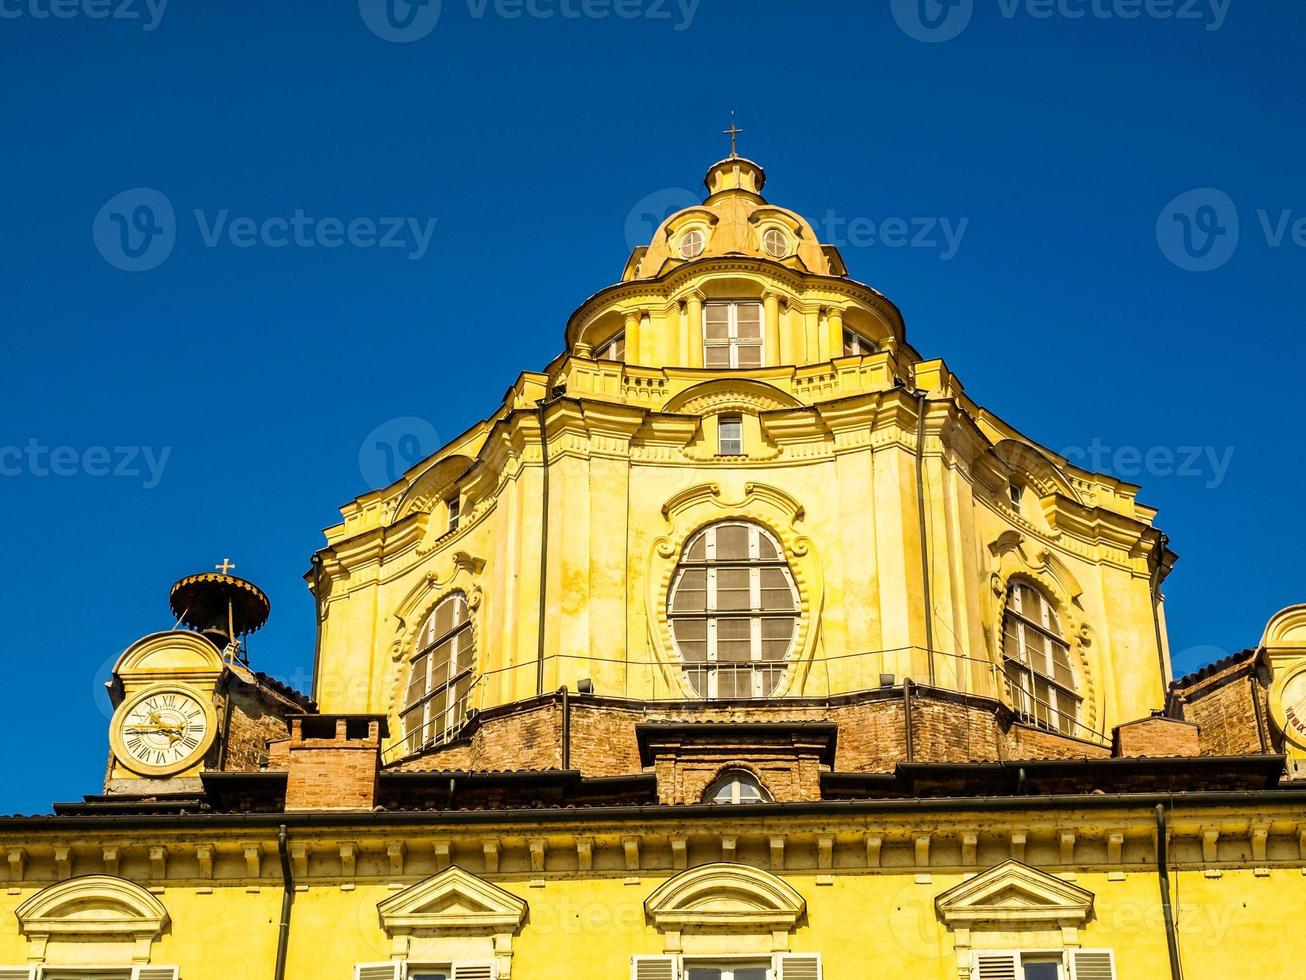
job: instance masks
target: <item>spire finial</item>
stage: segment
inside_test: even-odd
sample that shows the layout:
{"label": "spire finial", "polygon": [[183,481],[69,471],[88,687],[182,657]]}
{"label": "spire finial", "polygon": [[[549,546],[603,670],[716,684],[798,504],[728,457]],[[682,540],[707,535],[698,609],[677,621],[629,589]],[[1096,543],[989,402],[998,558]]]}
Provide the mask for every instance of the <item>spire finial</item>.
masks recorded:
{"label": "spire finial", "polygon": [[224,558],[222,563],[214,567],[222,574],[228,574],[237,567],[229,558]]}
{"label": "spire finial", "polygon": [[737,147],[737,137],[745,131],[737,127],[735,119],[735,112],[732,108],[731,113],[731,128],[722,132],[730,137],[731,143],[731,148],[730,159],[738,158]]}

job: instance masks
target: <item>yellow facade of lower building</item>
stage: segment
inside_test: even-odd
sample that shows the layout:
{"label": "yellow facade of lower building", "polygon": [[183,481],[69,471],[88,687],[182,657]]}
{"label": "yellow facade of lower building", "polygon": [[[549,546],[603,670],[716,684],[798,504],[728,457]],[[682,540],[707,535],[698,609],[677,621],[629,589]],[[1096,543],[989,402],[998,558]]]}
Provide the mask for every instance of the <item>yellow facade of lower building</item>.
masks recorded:
{"label": "yellow facade of lower building", "polygon": [[[307,819],[291,821],[288,849],[295,867],[286,978],[351,978],[359,964],[495,963],[498,977],[525,980],[599,980],[630,977],[635,958],[679,951],[687,963],[737,954],[770,962],[773,954],[817,955],[827,980],[893,975],[909,980],[952,980],[969,976],[970,951],[1018,949],[1063,955],[1076,950],[1110,950],[1123,980],[1170,975],[1153,840],[1153,812],[1145,807],[1062,809],[1055,819],[1030,810],[931,812],[925,803],[919,816],[798,818],[572,819],[554,813],[547,820],[467,822],[394,815],[329,829]],[[13,922],[16,910],[41,890],[67,887],[104,870],[103,848],[118,848],[119,869],[166,907],[168,920],[137,965],[178,966],[183,980],[273,977],[282,894],[275,827],[224,827],[218,818],[213,826],[154,831],[145,845],[141,832],[27,836],[25,881],[8,881],[0,895],[0,918]],[[1188,980],[1250,976],[1285,979],[1299,975],[1292,934],[1305,884],[1303,803],[1270,809],[1182,806],[1170,813],[1176,931]],[[407,947],[387,932],[378,908],[453,867],[524,904],[520,925],[441,925],[443,919],[477,908],[464,889],[437,901]],[[938,900],[986,869],[1006,866],[1014,853],[1025,860],[1016,867],[1088,892],[1092,909],[1081,919],[1042,919],[1039,899],[1017,886],[1005,889],[985,920],[951,925]],[[94,894],[68,913],[82,931],[51,940],[41,953],[42,977],[63,977],[60,966],[130,966],[142,948],[133,940],[97,935]],[[703,911],[700,927],[666,928],[650,901],[661,887],[685,874],[700,874],[709,884],[690,904]],[[719,888],[711,877],[732,867],[783,882],[803,904],[792,927],[766,919],[774,910],[728,874]],[[32,938],[0,929],[0,967],[34,967]],[[74,874],[56,883],[55,853],[70,847]],[[196,850],[211,848],[211,878],[201,873]],[[351,873],[342,866],[341,846],[355,854]],[[486,844],[494,843],[496,871],[487,870]],[[723,909],[737,914],[728,926],[714,922]],[[251,848],[257,850],[258,874],[251,875]],[[580,854],[587,854],[591,870],[579,871]]]}

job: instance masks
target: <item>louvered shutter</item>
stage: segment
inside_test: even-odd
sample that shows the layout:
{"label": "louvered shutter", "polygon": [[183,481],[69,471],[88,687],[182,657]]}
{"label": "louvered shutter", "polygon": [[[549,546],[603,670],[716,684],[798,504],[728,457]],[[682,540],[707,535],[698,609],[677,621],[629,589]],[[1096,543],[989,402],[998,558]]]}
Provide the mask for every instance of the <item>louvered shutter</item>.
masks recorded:
{"label": "louvered shutter", "polygon": [[676,956],[635,956],[632,962],[632,980],[679,980],[679,964]]}
{"label": "louvered shutter", "polygon": [[179,974],[179,968],[175,966],[141,966],[134,969],[133,980],[178,980]]}
{"label": "louvered shutter", "polygon": [[1074,950],[1069,955],[1071,980],[1115,980],[1116,976],[1113,950]]}
{"label": "louvered shutter", "polygon": [[777,954],[776,972],[778,980],[822,980],[823,974],[820,954]]}
{"label": "louvered shutter", "polygon": [[453,965],[452,980],[494,980],[495,968],[493,963],[460,962]]}
{"label": "louvered shutter", "polygon": [[401,974],[401,965],[393,962],[387,963],[359,964],[354,967],[354,980],[400,980]]}
{"label": "louvered shutter", "polygon": [[973,980],[1019,980],[1019,954],[1008,952],[975,952],[973,956],[973,962],[971,974]]}

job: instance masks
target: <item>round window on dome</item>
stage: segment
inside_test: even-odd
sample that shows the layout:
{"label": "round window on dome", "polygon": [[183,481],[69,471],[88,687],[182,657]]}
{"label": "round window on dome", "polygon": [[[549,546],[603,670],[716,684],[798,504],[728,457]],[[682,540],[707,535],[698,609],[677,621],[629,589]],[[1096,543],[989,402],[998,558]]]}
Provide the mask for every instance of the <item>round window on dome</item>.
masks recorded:
{"label": "round window on dome", "polygon": [[790,250],[790,240],[786,233],[778,229],[769,229],[764,236],[764,247],[767,254],[774,258],[782,258],[788,255]]}
{"label": "round window on dome", "polygon": [[680,255],[686,259],[694,259],[704,254],[706,242],[703,232],[698,230],[691,230],[682,237],[680,243]]}

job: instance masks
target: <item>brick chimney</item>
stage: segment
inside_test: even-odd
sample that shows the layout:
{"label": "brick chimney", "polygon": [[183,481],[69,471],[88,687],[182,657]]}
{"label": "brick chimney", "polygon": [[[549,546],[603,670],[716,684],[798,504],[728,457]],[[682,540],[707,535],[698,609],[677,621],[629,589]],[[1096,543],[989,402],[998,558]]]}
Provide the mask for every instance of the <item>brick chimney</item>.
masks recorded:
{"label": "brick chimney", "polygon": [[389,734],[385,716],[369,715],[291,715],[291,736],[288,746],[289,767],[285,811],[332,810],[349,811],[370,810],[375,806],[381,742]]}

